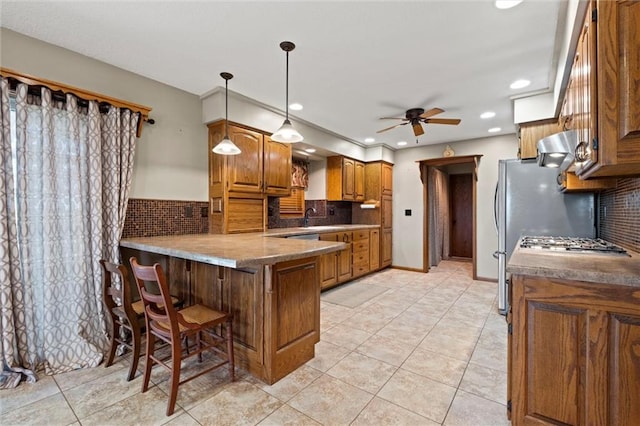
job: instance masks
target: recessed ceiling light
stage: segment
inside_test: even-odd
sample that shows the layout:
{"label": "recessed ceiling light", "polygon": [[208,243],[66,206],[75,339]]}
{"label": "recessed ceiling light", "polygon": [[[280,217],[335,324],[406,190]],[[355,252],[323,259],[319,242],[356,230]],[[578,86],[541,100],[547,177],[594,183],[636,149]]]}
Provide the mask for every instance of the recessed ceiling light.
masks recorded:
{"label": "recessed ceiling light", "polygon": [[365,144],[366,143],[370,143],[375,142],[375,139],[371,137],[368,137],[364,139]]}
{"label": "recessed ceiling light", "polygon": [[522,0],[496,0],[495,3],[495,7],[499,9],[509,9],[516,6],[522,2]]}
{"label": "recessed ceiling light", "polygon": [[405,141],[401,141],[396,144],[399,146],[403,146],[407,145],[407,142]]}
{"label": "recessed ceiling light", "polygon": [[521,80],[517,80],[510,85],[510,88],[513,89],[520,89],[529,86],[531,82],[529,80],[523,79],[519,79]]}
{"label": "recessed ceiling light", "polygon": [[489,111],[482,113],[480,116],[481,119],[487,119],[495,117],[496,113],[492,111]]}
{"label": "recessed ceiling light", "polygon": [[291,110],[295,110],[298,111],[303,109],[303,106],[301,104],[297,103],[293,103],[289,105],[289,107]]}
{"label": "recessed ceiling light", "polygon": [[487,132],[494,133],[501,131],[501,128],[499,127],[493,127],[495,128],[490,128]]}
{"label": "recessed ceiling light", "polygon": [[312,148],[308,148],[303,151],[306,151],[308,153],[312,153],[316,152],[316,149]]}

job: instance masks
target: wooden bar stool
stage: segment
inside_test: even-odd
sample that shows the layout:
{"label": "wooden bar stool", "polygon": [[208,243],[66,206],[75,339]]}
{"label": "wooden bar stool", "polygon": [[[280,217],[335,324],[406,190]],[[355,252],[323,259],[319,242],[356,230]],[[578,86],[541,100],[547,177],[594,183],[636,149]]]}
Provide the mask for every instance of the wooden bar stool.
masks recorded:
{"label": "wooden bar stool", "polygon": [[[142,392],[148,391],[152,365],[159,364],[171,371],[169,400],[166,413],[168,417],[174,413],[178,386],[222,366],[228,365],[230,380],[235,381],[232,324],[232,315],[198,304],[179,310],[170,303],[169,287],[161,265],[157,263],[152,266],[140,266],[135,257],[131,257],[130,262],[137,286],[144,304],[144,311],[147,336],[144,377]],[[201,353],[208,350],[223,356],[223,360],[180,381],[180,372],[182,360],[195,356],[201,361]],[[156,338],[171,345],[171,354],[169,363],[154,354],[154,345]],[[160,290],[160,295],[150,293],[146,286],[151,283],[156,284]],[[182,349],[181,341],[195,341],[193,350]],[[214,328],[223,324],[225,329],[224,337],[216,336]],[[213,341],[207,341],[202,337],[205,330]],[[226,351],[217,346],[226,343]],[[196,339],[187,339],[192,336]]]}
{"label": "wooden bar stool", "polygon": [[[139,361],[141,345],[141,337],[144,332],[144,305],[142,300],[134,301],[137,297],[132,290],[128,272],[124,265],[114,263],[101,259],[100,263],[102,270],[103,303],[111,319],[109,332],[110,344],[105,367],[112,366],[118,346],[122,345],[132,352],[130,369],[127,377],[127,381],[133,380]],[[183,302],[172,295],[171,302],[176,307],[182,306]],[[128,330],[130,337],[125,337],[121,334],[122,329]]]}

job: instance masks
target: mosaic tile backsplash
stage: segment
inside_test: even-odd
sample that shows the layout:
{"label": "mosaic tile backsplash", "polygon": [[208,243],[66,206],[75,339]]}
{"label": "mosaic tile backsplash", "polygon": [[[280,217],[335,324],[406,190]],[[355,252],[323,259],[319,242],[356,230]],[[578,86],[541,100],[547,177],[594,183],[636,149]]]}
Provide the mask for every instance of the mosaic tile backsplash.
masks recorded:
{"label": "mosaic tile backsplash", "polygon": [[640,178],[624,178],[618,180],[616,189],[603,191],[600,196],[600,237],[605,240],[622,246],[633,251],[640,252]]}
{"label": "mosaic tile backsplash", "polygon": [[[316,208],[316,213],[309,213],[309,226],[321,226],[341,224],[350,224],[352,220],[351,209],[351,202],[336,202],[324,200],[305,200],[305,209],[312,208]],[[268,197],[268,229],[278,228],[297,227],[303,226],[303,218],[281,218],[279,214],[279,198],[275,197]]]}
{"label": "mosaic tile backsplash", "polygon": [[122,238],[188,234],[208,233],[208,203],[204,201],[187,201],[140,199],[129,199]]}

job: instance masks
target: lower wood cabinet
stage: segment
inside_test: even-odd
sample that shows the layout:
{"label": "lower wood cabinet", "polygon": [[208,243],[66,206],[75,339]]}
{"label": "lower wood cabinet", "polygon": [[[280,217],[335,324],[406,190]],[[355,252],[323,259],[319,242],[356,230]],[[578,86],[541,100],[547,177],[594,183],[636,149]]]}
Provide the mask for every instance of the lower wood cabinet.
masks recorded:
{"label": "lower wood cabinet", "polygon": [[352,275],[354,278],[366,274],[370,271],[370,233],[369,229],[365,229],[354,231],[352,234],[353,241],[352,246]]}
{"label": "lower wood cabinet", "polygon": [[337,274],[338,284],[350,280],[352,277],[352,232],[341,232],[337,234],[337,241],[346,242],[347,248],[338,252],[337,269]]}
{"label": "lower wood cabinet", "polygon": [[510,402],[512,424],[623,425],[638,424],[640,417],[640,294],[638,287],[611,285],[514,275],[512,279],[512,306],[509,342],[509,383],[508,407]]}
{"label": "lower wood cabinet", "polygon": [[369,254],[370,256],[369,261],[369,265],[370,271],[374,271],[380,268],[380,231],[377,229],[370,230],[369,244]]}
{"label": "lower wood cabinet", "polygon": [[383,229],[382,233],[381,250],[381,267],[385,267],[391,265],[392,261],[392,229]]}

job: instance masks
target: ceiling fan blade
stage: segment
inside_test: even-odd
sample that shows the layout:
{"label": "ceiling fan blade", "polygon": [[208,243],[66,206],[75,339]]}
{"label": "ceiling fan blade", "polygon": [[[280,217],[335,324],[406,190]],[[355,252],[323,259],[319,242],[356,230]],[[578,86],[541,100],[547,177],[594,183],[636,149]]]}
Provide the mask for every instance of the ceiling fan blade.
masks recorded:
{"label": "ceiling fan blade", "polygon": [[381,133],[392,129],[399,126],[407,124],[409,122],[405,122],[405,123],[396,124],[396,125],[380,130],[375,133]]}
{"label": "ceiling fan blade", "polygon": [[407,121],[408,120],[404,117],[383,117],[379,118],[381,120],[386,119],[403,120]]}
{"label": "ceiling fan blade", "polygon": [[413,130],[416,137],[421,135],[424,134],[424,131],[422,127],[419,123],[414,123],[416,124],[412,124]]}
{"label": "ceiling fan blade", "polygon": [[428,110],[421,114],[420,113],[420,118],[426,119],[427,118],[441,113],[445,111],[439,108],[433,108],[429,110]]}
{"label": "ceiling fan blade", "polygon": [[430,124],[442,124],[453,125],[457,125],[462,121],[459,119],[453,119],[436,118],[432,119],[425,119],[424,122]]}

